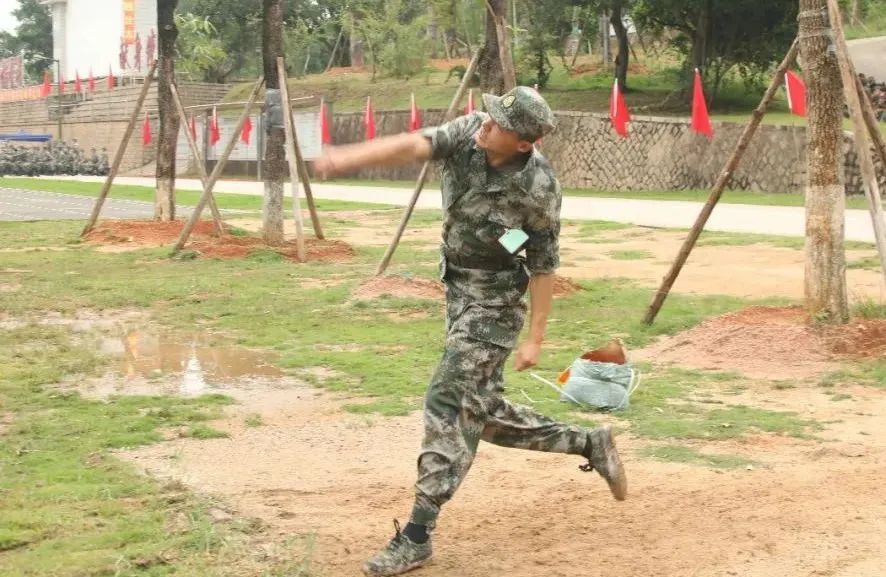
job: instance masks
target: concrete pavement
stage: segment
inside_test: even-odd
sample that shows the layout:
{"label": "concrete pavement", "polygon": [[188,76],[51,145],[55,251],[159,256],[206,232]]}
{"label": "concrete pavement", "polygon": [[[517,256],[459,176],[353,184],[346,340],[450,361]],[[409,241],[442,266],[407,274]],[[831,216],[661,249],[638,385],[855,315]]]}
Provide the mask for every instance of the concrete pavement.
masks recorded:
{"label": "concrete pavement", "polygon": [[886,82],[886,36],[880,37],[855,40],[848,42],[849,51],[856,68],[857,72],[865,74],[867,76],[873,76],[878,82]]}
{"label": "concrete pavement", "polygon": [[[627,198],[604,198],[564,197],[561,216],[565,219],[580,220],[600,220],[655,227],[674,228],[691,228],[703,205],[698,202],[647,200],[635,200]],[[805,208],[799,207],[764,206],[720,203],[715,209],[705,229],[715,231],[805,237]],[[408,204],[413,190],[368,186],[352,186],[336,184],[311,183],[316,198],[404,206]],[[847,210],[845,216],[846,240],[875,242],[871,216],[867,210]],[[258,195],[263,194],[263,183],[252,181],[218,181],[216,192]],[[439,190],[425,188],[416,204],[420,208],[441,208],[441,198]],[[117,177],[114,183],[154,187],[154,179],[142,177]],[[203,190],[198,179],[177,179],[177,190]],[[84,181],[103,181],[104,177],[79,176],[66,178]]]}
{"label": "concrete pavement", "polygon": [[[68,220],[87,220],[95,203],[95,198],[51,192],[5,188],[0,188],[0,221]],[[111,198],[107,200],[101,213],[104,218],[125,219],[153,219],[154,209],[153,203]],[[191,214],[186,208],[182,214]]]}

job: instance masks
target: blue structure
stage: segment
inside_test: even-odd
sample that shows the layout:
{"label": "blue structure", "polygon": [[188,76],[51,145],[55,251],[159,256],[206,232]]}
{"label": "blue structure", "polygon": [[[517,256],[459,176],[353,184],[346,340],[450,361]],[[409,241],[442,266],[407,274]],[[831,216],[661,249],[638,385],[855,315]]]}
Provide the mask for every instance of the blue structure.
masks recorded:
{"label": "blue structure", "polygon": [[35,134],[23,132],[16,133],[0,133],[0,141],[9,141],[32,142],[47,142],[53,138],[50,134]]}

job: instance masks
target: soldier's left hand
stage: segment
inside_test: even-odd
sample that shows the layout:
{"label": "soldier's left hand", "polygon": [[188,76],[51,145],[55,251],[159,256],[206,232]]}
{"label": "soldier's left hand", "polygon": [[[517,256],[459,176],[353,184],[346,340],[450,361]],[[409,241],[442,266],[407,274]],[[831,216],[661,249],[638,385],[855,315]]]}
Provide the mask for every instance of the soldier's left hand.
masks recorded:
{"label": "soldier's left hand", "polygon": [[514,359],[514,365],[517,371],[522,371],[526,369],[531,368],[537,365],[541,351],[541,344],[528,341],[521,344],[517,350]]}

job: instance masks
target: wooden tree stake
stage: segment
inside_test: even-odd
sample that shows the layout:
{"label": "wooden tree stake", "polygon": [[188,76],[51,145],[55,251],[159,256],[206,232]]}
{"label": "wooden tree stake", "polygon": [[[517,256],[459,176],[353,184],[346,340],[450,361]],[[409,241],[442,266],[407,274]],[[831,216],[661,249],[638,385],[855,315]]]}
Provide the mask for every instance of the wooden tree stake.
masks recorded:
{"label": "wooden tree stake", "polygon": [[81,233],[81,237],[87,235],[94,227],[118,171],[138,119],[158,65],[158,60],[155,60],[147,74],[126,128],[119,147],[116,152],[112,165],[98,197],[95,203],[89,220]]}
{"label": "wooden tree stake", "polygon": [[[430,168],[431,162],[426,160],[418,177],[412,197],[404,212],[403,216],[394,237],[376,271],[376,276],[383,274],[388,266],[404,232],[425,183]],[[482,47],[476,51],[448,108],[444,115],[444,121],[449,120],[459,104],[479,62]]]}
{"label": "wooden tree stake", "polygon": [[728,162],[720,174],[706,203],[689,233],[668,273],[664,278],[649,307],[644,320],[646,324],[652,324],[688,258],[713,210],[720,199],[729,180],[738,166],[748,146],[778,89],[784,81],[786,71],[794,62],[799,51],[799,40],[795,39],[786,56],[778,68],[761,102],[753,114],[750,122],[742,134]]}

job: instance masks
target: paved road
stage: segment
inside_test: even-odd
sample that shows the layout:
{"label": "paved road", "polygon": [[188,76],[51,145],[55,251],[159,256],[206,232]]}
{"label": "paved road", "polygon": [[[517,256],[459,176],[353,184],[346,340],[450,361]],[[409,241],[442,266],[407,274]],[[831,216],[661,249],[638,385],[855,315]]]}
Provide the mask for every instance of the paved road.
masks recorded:
{"label": "paved road", "polygon": [[[69,219],[86,220],[91,213],[96,198],[49,192],[4,188],[0,188],[0,221],[64,220]],[[154,208],[152,203],[128,200],[108,199],[103,208],[101,216],[105,218],[124,219],[149,219],[153,217]]]}
{"label": "paved road", "polygon": [[[582,220],[602,220],[647,226],[673,228],[690,228],[701,210],[702,203],[694,202],[568,197],[563,200],[562,216],[567,219]],[[801,207],[789,207],[728,204],[720,204],[715,209],[705,229],[715,231],[766,234],[782,236],[805,236],[805,209]],[[405,206],[409,201],[413,190],[377,187],[311,183],[316,198]],[[846,240],[875,242],[871,217],[867,210],[846,210]],[[251,181],[219,181],[216,186],[217,192],[257,195],[263,194],[263,183]],[[440,190],[426,189],[417,202],[418,208],[440,208]],[[154,178],[130,177],[117,177],[115,183],[145,186],[154,186]],[[177,189],[182,190],[201,190],[200,181],[195,179],[177,179]],[[89,181],[101,181],[103,177],[68,177],[66,178]]]}
{"label": "paved road", "polygon": [[882,37],[855,40],[848,42],[850,54],[855,64],[857,72],[870,76],[881,82],[886,82],[886,36]]}

